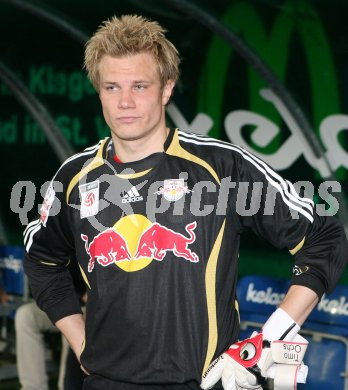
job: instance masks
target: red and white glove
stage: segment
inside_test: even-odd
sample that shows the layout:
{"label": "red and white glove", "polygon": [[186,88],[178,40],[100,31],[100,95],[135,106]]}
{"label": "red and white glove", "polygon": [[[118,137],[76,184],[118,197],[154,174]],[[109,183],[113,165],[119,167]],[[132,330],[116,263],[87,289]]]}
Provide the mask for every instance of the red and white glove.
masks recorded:
{"label": "red and white glove", "polygon": [[210,389],[221,379],[224,390],[230,390],[251,389],[255,390],[262,389],[261,384],[268,378],[274,379],[274,390],[295,390],[297,383],[305,383],[307,375],[308,369],[302,362],[308,343],[303,337],[297,334],[300,328],[291,318],[286,312],[281,309],[277,309],[265,324],[262,333],[254,333],[251,338],[234,344],[224,353],[211,363],[209,367],[202,377],[201,389]]}

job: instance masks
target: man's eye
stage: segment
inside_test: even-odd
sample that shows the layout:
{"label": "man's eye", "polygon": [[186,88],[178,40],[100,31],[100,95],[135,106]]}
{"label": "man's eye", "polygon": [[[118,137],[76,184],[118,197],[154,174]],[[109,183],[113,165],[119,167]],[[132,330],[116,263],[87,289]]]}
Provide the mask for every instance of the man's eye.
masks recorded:
{"label": "man's eye", "polygon": [[135,89],[138,90],[142,90],[146,88],[145,85],[141,84],[137,84],[136,86],[135,84]]}
{"label": "man's eye", "polygon": [[118,88],[115,86],[106,86],[106,90],[112,92],[112,91],[116,91]]}

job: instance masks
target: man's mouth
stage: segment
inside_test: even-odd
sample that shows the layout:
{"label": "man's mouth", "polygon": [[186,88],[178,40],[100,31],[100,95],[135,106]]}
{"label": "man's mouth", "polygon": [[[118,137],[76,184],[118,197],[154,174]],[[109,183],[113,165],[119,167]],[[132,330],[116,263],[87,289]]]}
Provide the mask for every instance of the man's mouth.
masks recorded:
{"label": "man's mouth", "polygon": [[123,117],[118,117],[117,120],[118,122],[123,123],[132,123],[136,121],[139,117],[135,116],[121,116]]}

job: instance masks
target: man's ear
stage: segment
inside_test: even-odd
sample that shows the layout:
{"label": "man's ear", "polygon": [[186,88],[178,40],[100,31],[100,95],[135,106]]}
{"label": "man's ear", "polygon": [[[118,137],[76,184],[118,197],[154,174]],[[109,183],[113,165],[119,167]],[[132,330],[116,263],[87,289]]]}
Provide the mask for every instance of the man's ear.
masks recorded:
{"label": "man's ear", "polygon": [[169,101],[172,94],[173,89],[175,85],[175,82],[172,80],[168,80],[163,88],[162,95],[162,103],[165,107]]}

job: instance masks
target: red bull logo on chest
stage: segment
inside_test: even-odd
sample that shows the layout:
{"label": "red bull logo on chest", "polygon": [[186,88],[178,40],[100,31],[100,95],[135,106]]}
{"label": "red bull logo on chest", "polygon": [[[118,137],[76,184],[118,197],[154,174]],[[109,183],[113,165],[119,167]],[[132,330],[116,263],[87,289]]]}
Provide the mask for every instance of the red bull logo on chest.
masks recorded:
{"label": "red bull logo on chest", "polygon": [[196,237],[194,230],[197,225],[195,221],[193,223],[186,225],[185,229],[189,236],[188,238],[183,235],[165,227],[165,226],[155,223],[148,229],[144,232],[140,238],[135,258],[144,257],[151,257],[156,260],[162,261],[168,251],[172,251],[177,257],[182,257],[192,262],[198,262],[199,260],[198,256],[188,248],[188,245],[196,241]]}
{"label": "red bull logo on chest", "polygon": [[88,264],[88,272],[92,272],[96,263],[104,267],[114,264],[125,271],[130,272],[136,271],[146,267],[154,260],[162,262],[170,251],[175,257],[183,259],[192,263],[196,263],[200,261],[198,255],[188,247],[196,241],[195,229],[198,225],[195,221],[188,224],[184,227],[186,234],[172,230],[158,223],[152,223],[145,217],[141,215],[131,215],[123,218],[112,227],[105,230],[97,235],[90,242],[86,234],[81,234],[81,238],[84,242],[86,252],[89,257]]}
{"label": "red bull logo on chest", "polygon": [[88,244],[88,237],[82,233],[81,236],[82,240],[85,241],[85,247],[86,251],[90,258],[88,265],[88,271],[92,272],[96,260],[100,265],[105,267],[117,261],[130,260],[131,256],[126,243],[125,239],[118,233],[113,229],[111,228],[104,231],[99,234]]}

